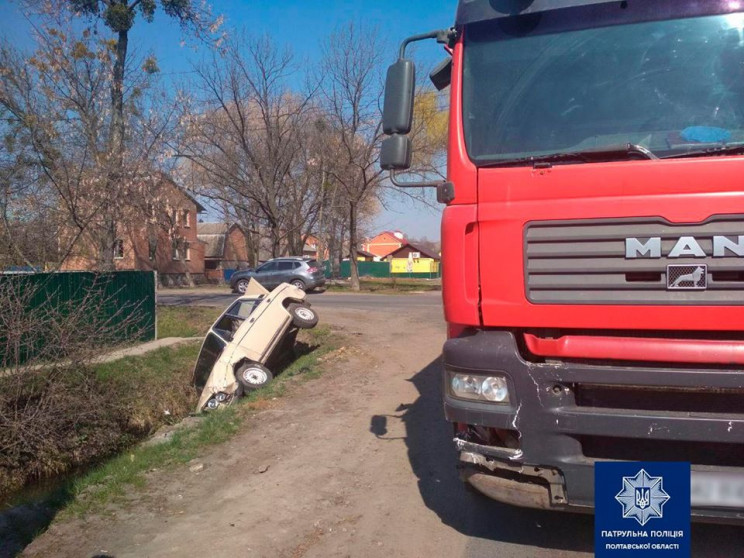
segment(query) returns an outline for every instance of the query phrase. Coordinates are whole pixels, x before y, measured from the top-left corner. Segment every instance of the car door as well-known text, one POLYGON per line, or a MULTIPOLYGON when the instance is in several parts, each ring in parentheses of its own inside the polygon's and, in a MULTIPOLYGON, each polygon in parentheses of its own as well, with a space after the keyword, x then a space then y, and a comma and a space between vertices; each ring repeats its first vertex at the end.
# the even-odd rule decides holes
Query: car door
POLYGON ((296 262, 290 261, 278 261, 278 269, 276 275, 276 281, 277 285, 283 282, 290 282, 293 276, 293 270, 296 262))
POLYGON ((276 279, 277 269, 277 262, 273 261, 270 261, 257 268, 255 272, 255 277, 261 285, 267 289, 271 290, 279 283, 276 279))

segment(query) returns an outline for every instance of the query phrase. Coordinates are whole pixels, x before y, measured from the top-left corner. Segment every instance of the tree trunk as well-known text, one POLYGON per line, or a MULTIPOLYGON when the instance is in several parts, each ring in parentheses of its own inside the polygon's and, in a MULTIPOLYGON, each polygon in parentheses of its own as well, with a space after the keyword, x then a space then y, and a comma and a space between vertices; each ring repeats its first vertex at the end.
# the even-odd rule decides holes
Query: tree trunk
POLYGON ((128 31, 120 31, 118 34, 118 39, 116 47, 116 57, 113 72, 113 77, 111 94, 112 106, 112 149, 117 168, 116 170, 120 169, 123 163, 123 149, 125 137, 124 104, 124 87, 123 83, 128 45, 128 31))
POLYGON ((253 268, 257 267, 259 255, 258 235, 256 235, 246 226, 245 228, 250 231, 245 234, 245 241, 247 261, 249 267, 253 268))
POLYGON ((354 291, 360 291, 360 284, 358 272, 358 264, 356 254, 357 248, 357 217, 358 207, 355 201, 350 202, 349 227, 349 251, 350 269, 351 289, 354 291))
POLYGON ((116 49, 116 57, 113 69, 113 78, 111 92, 112 114, 109 150, 110 148, 109 158, 110 166, 106 183, 107 192, 102 193, 109 199, 110 205, 104 216, 104 228, 105 228, 102 264, 103 270, 115 270, 115 242, 117 237, 116 230, 116 220, 110 210, 123 200, 117 200, 116 192, 119 188, 123 176, 125 132, 124 109, 124 76, 128 44, 128 31, 119 31, 116 49))
POLYGON ((115 271, 115 258, 117 234, 116 233, 116 223, 109 211, 106 211, 104 218, 105 221, 103 234, 101 240, 102 245, 101 247, 102 253, 101 270, 106 271, 115 271))
POLYGON ((337 246, 338 244, 337 256, 335 259, 335 266, 333 272, 333 276, 338 279, 341 275, 341 263, 344 257, 344 239, 346 235, 345 222, 342 222, 340 226, 340 230, 338 235, 335 237, 338 239, 337 246))
POLYGON ((271 245, 271 249, 272 259, 280 256, 280 233, 277 227, 272 224, 270 231, 271 245))
POLYGON ((182 238, 178 238, 176 241, 178 248, 178 255, 180 264, 184 274, 184 278, 186 283, 186 286, 194 288, 195 284, 189 268, 189 262, 187 259, 187 248, 188 242, 182 238))

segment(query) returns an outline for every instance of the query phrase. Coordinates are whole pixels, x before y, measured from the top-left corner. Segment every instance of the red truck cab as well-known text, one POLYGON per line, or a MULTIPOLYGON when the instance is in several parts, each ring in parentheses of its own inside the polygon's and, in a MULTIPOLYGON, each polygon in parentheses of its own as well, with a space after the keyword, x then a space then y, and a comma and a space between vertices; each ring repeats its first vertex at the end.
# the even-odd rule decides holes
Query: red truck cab
MULTIPOLYGON (((594 463, 604 460, 689 461, 692 465, 692 516, 722 521, 744 520, 744 199, 744 3, 732 1, 645 0, 641 2, 594 0, 460 0, 454 28, 446 35, 452 53, 447 184, 438 185, 447 204, 442 217, 443 300, 449 338, 444 347, 444 416, 453 423, 463 478, 488 496, 507 503, 550 509, 592 511, 594 499, 594 463)), ((404 113, 387 112, 397 96, 413 98, 400 70, 386 92, 387 143, 381 154, 382 167, 401 172, 411 160, 404 113)))

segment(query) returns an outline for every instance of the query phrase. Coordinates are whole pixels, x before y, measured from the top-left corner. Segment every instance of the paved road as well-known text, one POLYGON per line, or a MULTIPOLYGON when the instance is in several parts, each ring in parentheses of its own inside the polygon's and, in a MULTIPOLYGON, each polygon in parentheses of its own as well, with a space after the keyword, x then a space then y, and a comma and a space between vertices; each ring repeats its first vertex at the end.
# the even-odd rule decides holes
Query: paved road
MULTIPOLYGON (((378 294, 330 293, 308 293, 308 300, 319 309, 328 308, 336 309, 381 310, 389 308, 433 310, 442 308, 441 292, 429 292, 395 295, 378 294)), ((180 291, 170 290, 158 294, 158 304, 169 305, 190 305, 226 307, 237 296, 228 292, 206 291, 196 289, 180 291)))

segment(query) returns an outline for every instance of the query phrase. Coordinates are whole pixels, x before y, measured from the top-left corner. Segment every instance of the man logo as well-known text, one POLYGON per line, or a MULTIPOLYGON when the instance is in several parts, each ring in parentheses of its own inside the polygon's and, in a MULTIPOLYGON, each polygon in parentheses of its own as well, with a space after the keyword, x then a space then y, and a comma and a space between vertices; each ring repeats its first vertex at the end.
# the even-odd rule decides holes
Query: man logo
MULTIPOLYGON (((692 236, 681 236, 666 254, 667 258, 682 258, 687 257, 704 258, 709 255, 715 258, 721 258, 734 256, 739 257, 744 257, 744 235, 738 235, 733 238, 717 235, 712 237, 712 242, 707 245, 712 247, 712 251, 707 254, 704 248, 704 243, 692 236)), ((644 240, 633 237, 625 238, 625 259, 643 258, 660 259, 663 255, 662 237, 651 237, 644 240)))
POLYGON ((623 477, 623 489, 614 497, 622 506, 623 518, 631 518, 636 520, 643 527, 651 518, 663 518, 663 506, 671 497, 663 490, 663 477, 652 477, 642 468, 634 477, 623 477))
POLYGON ((707 289, 707 265, 702 264, 700 265, 667 265, 667 290, 703 290, 707 289))

